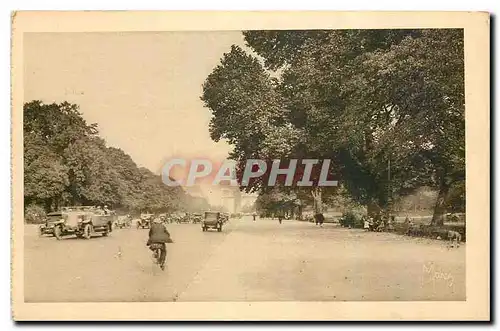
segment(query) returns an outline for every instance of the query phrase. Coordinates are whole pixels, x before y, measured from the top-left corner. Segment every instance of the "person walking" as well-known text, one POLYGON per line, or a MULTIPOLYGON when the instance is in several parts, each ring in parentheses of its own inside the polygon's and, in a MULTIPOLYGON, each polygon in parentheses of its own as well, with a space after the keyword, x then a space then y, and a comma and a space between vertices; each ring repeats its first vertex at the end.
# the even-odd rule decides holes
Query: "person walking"
POLYGON ((316 225, 320 225, 320 227, 322 227, 325 219, 324 215, 320 212, 319 212, 315 214, 314 217, 316 221, 316 225))

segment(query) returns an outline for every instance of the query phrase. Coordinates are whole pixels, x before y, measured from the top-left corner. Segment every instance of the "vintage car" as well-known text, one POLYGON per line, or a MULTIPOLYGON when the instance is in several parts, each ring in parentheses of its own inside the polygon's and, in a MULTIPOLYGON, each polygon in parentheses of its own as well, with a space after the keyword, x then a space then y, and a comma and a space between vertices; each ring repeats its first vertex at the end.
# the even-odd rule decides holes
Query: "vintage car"
POLYGON ((174 213, 167 215, 166 223, 178 223, 178 221, 177 221, 179 216, 175 213, 174 213))
POLYGON ((187 213, 176 213, 174 217, 175 222, 179 224, 182 223, 190 223, 191 219, 191 216, 187 213))
POLYGON ((193 215, 192 213, 192 223, 194 224, 198 224, 202 222, 203 220, 203 215, 198 213, 194 213, 193 215))
POLYGON ((188 213, 183 213, 181 218, 180 219, 180 223, 190 223, 192 219, 192 215, 188 213))
POLYGON ((59 241, 63 236, 74 235, 80 238, 90 239, 93 235, 100 234, 103 236, 107 236, 112 230, 112 225, 114 221, 114 215, 105 213, 92 206, 76 206, 72 207, 62 207, 60 214, 61 218, 58 220, 53 222, 53 234, 59 241))
POLYGON ((126 228, 130 228, 132 225, 132 219, 130 215, 125 215, 121 216, 118 216, 117 219, 114 224, 116 228, 120 228, 121 229, 126 228))
POLYGON ((39 230, 39 232, 41 236, 48 235, 54 235, 54 223, 61 220, 63 217, 61 212, 51 212, 46 215, 44 224, 40 225, 39 230))
POLYGON ((140 219, 137 220, 137 225, 136 223, 137 229, 142 228, 142 229, 149 228, 150 228, 152 220, 153 220, 154 216, 154 214, 150 214, 144 213, 140 215, 140 219))
POLYGON ((204 218, 202 222, 202 231, 206 231, 209 229, 215 229, 219 232, 223 231, 222 230, 222 227, 225 222, 223 217, 220 212, 215 212, 211 211, 209 212, 205 212, 204 218))

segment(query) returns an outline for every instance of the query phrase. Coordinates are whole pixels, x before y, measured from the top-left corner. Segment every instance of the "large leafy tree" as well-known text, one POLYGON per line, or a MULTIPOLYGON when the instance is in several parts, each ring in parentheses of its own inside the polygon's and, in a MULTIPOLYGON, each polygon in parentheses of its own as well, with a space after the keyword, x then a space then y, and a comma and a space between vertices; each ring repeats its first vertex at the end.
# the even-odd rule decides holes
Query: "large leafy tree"
POLYGON ((465 116, 463 50, 463 38, 461 30, 427 30, 422 32, 419 38, 408 37, 384 52, 379 51, 368 54, 360 59, 361 74, 357 75, 351 88, 351 99, 357 101, 351 103, 346 113, 367 114, 360 122, 363 127, 371 126, 373 150, 383 159, 392 160, 393 168, 393 181, 401 193, 420 185, 433 184, 439 191, 434 211, 433 223, 437 224, 441 223, 451 185, 465 181, 465 116), (373 126, 373 116, 383 119, 379 125, 373 126), (371 105, 365 100, 371 100, 371 105))
POLYGON ((48 209, 52 204, 55 199, 60 199, 69 183, 68 172, 68 168, 64 165, 61 157, 50 150, 47 146, 43 144, 39 136, 33 135, 27 135, 24 140, 24 193, 27 205, 34 203, 42 205, 48 209))
POLYGON ((262 157, 330 158, 334 160, 344 186, 355 200, 367 204, 390 208, 390 196, 407 194, 421 185, 432 185, 439 190, 433 220, 434 224, 440 222, 450 186, 464 180, 464 99, 463 76, 463 38, 461 30, 346 30, 324 31, 244 31, 246 44, 264 59, 265 70, 256 58, 235 47, 223 57, 221 63, 207 79, 202 99, 213 112, 212 131, 217 133, 215 138, 226 135, 235 146, 235 158, 262 157), (275 78, 271 78, 269 71, 275 71, 275 78))
MULTIPOLYGON (((270 189, 267 185, 272 160, 279 159, 299 158, 307 155, 297 155, 297 149, 304 137, 302 128, 293 125, 290 121, 290 112, 285 106, 283 95, 279 88, 279 81, 271 76, 265 69, 256 57, 245 53, 239 46, 233 46, 230 52, 223 55, 221 62, 208 77, 204 83, 202 99, 205 105, 212 111, 213 115, 210 125, 211 137, 216 141, 224 138, 235 147, 230 157, 238 161, 237 169, 240 180, 246 163, 247 159, 257 159, 266 160, 268 165, 268 173, 250 182, 250 185, 243 187, 248 191, 266 191, 270 189)), ((277 183, 283 183, 284 177, 280 176, 277 183)), ((313 173, 313 178, 316 182, 319 174, 313 173)))
POLYGON ((66 148, 81 139, 94 136, 97 132, 95 124, 88 125, 82 118, 77 106, 64 102, 60 104, 52 104, 46 105, 39 101, 32 101, 24 105, 24 165, 25 197, 27 204, 34 202, 43 205, 47 210, 57 205, 68 196, 68 188, 71 184, 70 168, 64 156, 66 148))
POLYGON ((78 106, 65 102, 58 104, 44 104, 38 100, 24 104, 24 185, 25 205, 36 204, 43 206, 46 210, 56 209, 62 204, 107 204, 117 208, 123 208, 131 210, 170 211, 177 209, 185 209, 196 202, 179 187, 169 187, 163 184, 161 177, 144 168, 138 168, 130 156, 119 149, 106 146, 105 141, 98 136, 97 125, 87 124, 79 112, 78 106))

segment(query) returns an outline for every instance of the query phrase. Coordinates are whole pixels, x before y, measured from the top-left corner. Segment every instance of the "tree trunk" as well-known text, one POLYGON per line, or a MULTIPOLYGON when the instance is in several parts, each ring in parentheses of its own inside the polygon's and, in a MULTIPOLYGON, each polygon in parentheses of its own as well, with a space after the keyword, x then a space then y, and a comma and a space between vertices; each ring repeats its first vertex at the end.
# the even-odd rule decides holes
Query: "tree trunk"
POLYGON ((370 217, 376 218, 380 215, 381 211, 381 210, 379 203, 372 201, 368 203, 367 208, 367 215, 370 217))
POLYGON ((450 186, 444 179, 441 183, 438 195, 434 209, 431 225, 438 226, 442 226, 443 224, 445 211, 446 198, 447 198, 450 186))
POLYGON ((44 200, 44 208, 47 213, 52 211, 52 198, 48 198, 44 200))

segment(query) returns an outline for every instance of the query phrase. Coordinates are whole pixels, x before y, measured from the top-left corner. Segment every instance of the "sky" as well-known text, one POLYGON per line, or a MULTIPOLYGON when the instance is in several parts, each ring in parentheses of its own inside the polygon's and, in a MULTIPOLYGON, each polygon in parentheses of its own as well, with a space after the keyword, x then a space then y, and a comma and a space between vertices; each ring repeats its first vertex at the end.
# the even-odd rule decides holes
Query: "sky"
POLYGON ((200 99, 203 81, 220 61, 223 54, 234 44, 245 47, 241 31, 223 31, 218 32, 124 32, 102 33, 28 33, 24 35, 24 101, 39 100, 47 103, 68 101, 79 105, 81 113, 88 123, 97 123, 101 137, 111 146, 120 148, 130 155, 137 164, 159 174, 165 160, 175 155, 201 156, 216 160, 224 160, 231 148, 226 142, 215 143, 210 139, 208 127, 211 115, 200 99))

